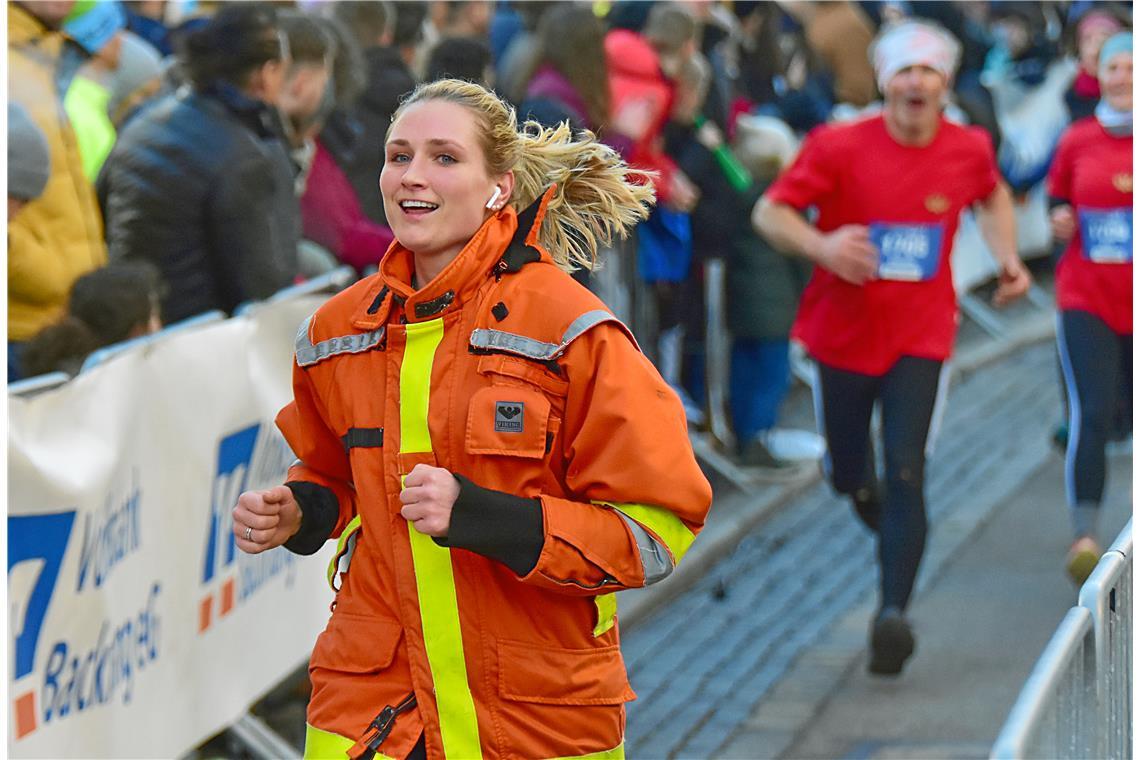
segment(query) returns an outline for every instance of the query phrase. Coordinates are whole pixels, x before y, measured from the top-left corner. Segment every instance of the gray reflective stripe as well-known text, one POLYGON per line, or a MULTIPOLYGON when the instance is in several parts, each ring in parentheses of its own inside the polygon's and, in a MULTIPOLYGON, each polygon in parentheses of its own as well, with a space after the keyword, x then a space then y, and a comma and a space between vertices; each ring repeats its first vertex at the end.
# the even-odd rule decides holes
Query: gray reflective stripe
POLYGON ((674 567, 671 557, 666 547, 660 543, 644 528, 637 522, 619 511, 618 513, 630 529, 638 547, 645 578, 645 585, 649 586, 664 579, 673 571, 674 567))
POLYGON ((565 332, 560 343, 556 344, 539 341, 529 337, 494 329, 480 328, 473 331, 470 338, 470 345, 477 349, 495 349, 520 355, 534 360, 547 361, 559 357, 572 342, 593 327, 606 321, 620 322, 616 317, 604 310, 594 310, 581 315, 572 322, 565 332))
POLYGON ((302 324, 297 333, 295 344, 295 352, 297 364, 302 367, 313 365, 324 359, 338 354, 363 352, 380 344, 385 334, 385 326, 373 331, 331 338, 314 345, 309 338, 309 330, 313 316, 309 316, 302 324))
POLYGON ((574 320, 563 335, 561 346, 564 348, 587 331, 597 325, 607 321, 620 321, 609 312, 602 310, 594 310, 583 314, 574 320))

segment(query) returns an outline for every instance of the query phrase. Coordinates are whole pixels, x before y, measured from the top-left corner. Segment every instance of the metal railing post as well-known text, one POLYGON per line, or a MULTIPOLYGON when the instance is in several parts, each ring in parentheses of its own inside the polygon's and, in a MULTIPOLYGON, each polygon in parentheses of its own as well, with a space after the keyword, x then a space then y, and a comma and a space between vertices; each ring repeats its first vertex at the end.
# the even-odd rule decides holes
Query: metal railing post
POLYGON ((730 356, 730 342, 725 315, 725 283, 726 271, 724 259, 712 258, 705 261, 705 359, 706 411, 709 433, 725 450, 732 450, 734 437, 726 418, 728 381, 730 356))

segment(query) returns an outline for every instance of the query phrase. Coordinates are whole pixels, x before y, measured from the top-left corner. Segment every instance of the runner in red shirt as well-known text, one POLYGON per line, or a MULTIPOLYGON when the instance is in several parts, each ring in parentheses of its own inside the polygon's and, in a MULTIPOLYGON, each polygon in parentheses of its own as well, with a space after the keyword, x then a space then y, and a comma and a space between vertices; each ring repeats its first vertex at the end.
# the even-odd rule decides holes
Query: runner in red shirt
POLYGON ((1089 575, 1102 553, 1094 537, 1106 475, 1105 447, 1113 428, 1131 431, 1133 299, 1132 294, 1132 34, 1120 33, 1106 41, 1100 53, 1099 76, 1103 96, 1093 116, 1075 122, 1062 137, 1048 179, 1054 237, 1068 243, 1056 270, 1056 293, 1059 312, 1057 338, 1069 402, 1069 431, 1065 469, 1067 498, 1073 521, 1074 541, 1066 561, 1067 570, 1079 586, 1089 575))
POLYGON ((804 293, 792 335, 804 343, 819 367, 815 410, 828 443, 828 474, 837 492, 851 496, 857 516, 878 536, 882 604, 872 624, 870 671, 879 674, 897 674, 914 649, 913 633, 904 615, 924 548, 926 529, 923 483, 925 460, 948 383, 942 366, 951 353, 958 317, 949 260, 960 211, 975 206, 983 236, 999 264, 998 306, 1021 296, 1029 289, 1030 276, 1018 257, 1011 195, 1000 179, 989 137, 980 129, 957 126, 941 115, 961 45, 941 28, 928 23, 908 22, 886 29, 872 45, 872 57, 885 102, 883 114, 850 124, 823 126, 810 133, 795 161, 767 192, 753 212, 754 225, 771 243, 811 259, 817 266, 804 293), (869 429, 874 402, 881 404, 886 481, 884 490, 877 481, 869 429), (801 214, 811 206, 819 212, 814 227, 801 214))

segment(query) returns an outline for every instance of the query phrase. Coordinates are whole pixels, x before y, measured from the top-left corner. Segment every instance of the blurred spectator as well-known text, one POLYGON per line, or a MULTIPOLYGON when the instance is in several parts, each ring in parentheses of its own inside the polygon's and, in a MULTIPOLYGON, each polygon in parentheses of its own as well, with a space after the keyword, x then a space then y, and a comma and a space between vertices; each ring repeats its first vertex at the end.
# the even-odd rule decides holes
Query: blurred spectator
POLYGON ((683 62, 695 52, 696 25, 692 15, 672 2, 653 5, 643 34, 616 28, 606 35, 604 42, 611 100, 610 129, 628 138, 631 146, 625 158, 634 167, 657 172, 656 193, 659 202, 675 210, 688 211, 696 201, 696 189, 664 152, 662 131, 670 116, 674 94, 674 82, 683 62))
POLYGON ((746 226, 749 209, 744 195, 752 181, 729 151, 720 128, 703 114, 713 78, 712 66, 702 54, 694 53, 682 65, 678 73, 671 119, 664 131, 666 152, 697 188, 698 198, 689 215, 691 253, 683 278, 674 283, 656 282, 660 331, 658 357, 663 377, 672 384, 686 388, 682 398, 688 408, 696 405, 690 399, 704 398, 705 332, 704 265, 709 258, 723 258, 741 226, 746 226))
POLYGON ((110 81, 111 90, 107 110, 112 124, 117 131, 123 129, 127 123, 145 103, 157 95, 161 85, 162 63, 158 53, 150 44, 131 32, 124 32, 120 34, 121 43, 120 62, 110 81))
POLYGON ((298 192, 304 187, 304 178, 312 157, 312 139, 315 134, 314 125, 331 111, 332 95, 330 87, 331 66, 335 51, 335 40, 325 26, 314 16, 298 12, 279 13, 278 21, 286 40, 290 56, 276 103, 277 109, 283 118, 285 130, 292 156, 300 173, 298 192))
POLYGON ((1123 25, 1119 19, 1109 11, 1093 8, 1080 17, 1076 25, 1075 38, 1075 50, 1079 69, 1072 85, 1065 95, 1065 103, 1069 110, 1071 120, 1075 121, 1092 115, 1101 97, 1099 82, 1097 77, 1098 61, 1101 46, 1110 37, 1123 29, 1123 25))
MULTIPOLYGON (((279 23, 288 43, 290 60, 277 102, 277 109, 283 121, 290 154, 296 174, 294 186, 298 199, 302 198, 306 190, 317 147, 315 138, 333 108, 334 100, 331 75, 336 45, 332 30, 316 15, 286 10, 279 15, 279 23)), ((298 269, 300 276, 306 279, 324 274, 338 266, 335 255, 324 247, 304 237, 304 219, 302 214, 302 238, 298 250, 298 269)))
POLYGON ((733 4, 733 9, 740 21, 741 35, 737 57, 738 76, 736 86, 737 94, 746 98, 754 105, 774 102, 777 97, 777 82, 784 72, 784 55, 780 45, 780 21, 783 15, 777 3, 760 0, 742 0, 733 4))
POLYGON ((127 29, 153 46, 163 58, 172 54, 173 50, 170 39, 170 31, 165 24, 164 17, 168 4, 167 0, 121 0, 127 16, 127 29))
POLYGON ((427 17, 428 5, 420 0, 394 0, 386 4, 395 17, 390 23, 392 39, 391 44, 398 49, 402 59, 407 66, 411 67, 419 49, 423 45, 424 31, 427 17))
POLYGON ((363 53, 352 30, 333 14, 313 15, 322 26, 334 44, 330 62, 329 84, 321 110, 316 121, 319 141, 344 172, 344 167, 353 163, 363 130, 361 123, 354 115, 353 108, 357 100, 367 86, 367 72, 363 53))
MULTIPOLYGON (((766 434, 776 426, 782 403, 790 387, 789 337, 800 297, 811 273, 811 264, 800 258, 781 255, 746 222, 736 225, 727 256, 726 301, 726 320, 733 337, 729 382, 731 416, 741 464, 754 467, 778 468, 788 464, 771 453, 766 434)), ((748 115, 740 117, 732 151, 757 181, 745 202, 755 203, 783 167, 791 161, 796 149, 795 136, 783 122, 769 116, 748 115)))
POLYGON ((484 41, 476 37, 445 37, 437 42, 429 54, 425 69, 425 81, 433 81, 438 79, 453 78, 469 81, 491 87, 493 74, 490 64, 491 60, 490 49, 484 41))
MULTIPOLYGON (((325 141, 328 130, 322 128, 323 109, 309 128, 321 132, 312 142, 315 149, 301 201, 301 208, 304 238, 321 246, 341 262, 352 266, 359 272, 377 264, 394 237, 387 226, 375 223, 365 215, 352 187, 325 141)), ((353 72, 353 65, 360 65, 360 53, 344 26, 334 20, 317 19, 335 41, 332 60, 334 75, 327 106, 338 106, 342 102, 350 102, 358 96, 363 83, 360 78, 363 72, 353 72)))
MULTIPOLYGON (((538 27, 542 19, 563 3, 557 2, 530 2, 524 1, 510 3, 518 15, 522 27, 512 36, 509 44, 500 55, 495 55, 492 39, 492 52, 495 76, 496 90, 513 103, 519 103, 524 96, 524 90, 533 72, 530 66, 540 45, 538 27)), ((571 29, 560 30, 569 33, 571 29)))
POLYGON ((497 3, 493 12, 488 31, 488 42, 491 49, 493 63, 497 66, 510 44, 525 28, 525 23, 519 7, 529 4, 509 1, 497 3))
POLYGON ((383 146, 387 130, 400 97, 412 90, 416 84, 409 67, 415 45, 419 38, 421 24, 426 6, 420 3, 388 3, 377 0, 360 0, 356 2, 339 2, 334 5, 334 16, 353 32, 363 52, 366 70, 366 86, 351 106, 344 106, 359 126, 360 132, 350 156, 334 153, 354 189, 362 209, 369 219, 378 224, 386 224, 379 188, 379 173, 383 163, 383 146))
POLYGON ((8 167, 7 171, 8 203, 8 223, 29 202, 37 198, 43 193, 50 176, 51 162, 48 144, 43 132, 31 119, 25 108, 18 103, 10 101, 8 105, 8 167))
POLYGON ((8 312, 9 380, 19 379, 20 344, 57 319, 63 311, 70 285, 82 274, 105 263, 106 256, 97 204, 90 184, 84 176, 72 127, 62 107, 62 92, 58 89, 56 76, 64 40, 59 28, 74 4, 70 2, 9 3, 8 8, 8 100, 23 107, 34 124, 43 132, 50 150, 50 178, 41 196, 28 202, 8 223, 8 312))
POLYGON ((632 166, 657 172, 656 188, 659 204, 638 228, 638 269, 640 278, 651 286, 656 297, 659 332, 657 364, 663 376, 681 395, 688 416, 696 425, 703 419, 698 407, 681 387, 681 288, 689 274, 692 257, 692 236, 689 214, 699 197, 698 189, 666 152, 664 134, 676 97, 676 82, 687 60, 695 54, 698 28, 694 16, 680 4, 662 3, 653 5, 641 35, 625 29, 615 29, 607 34, 604 42, 610 79, 612 130, 628 137, 633 147, 627 159, 632 166))
POLYGON ((263 299, 292 283, 296 274, 300 217, 292 168, 276 108, 290 55, 273 8, 252 2, 226 6, 218 15, 178 39, 190 86, 153 104, 132 120, 109 157, 99 181, 113 260, 149 260, 157 266, 169 289, 162 302, 164 323, 174 322, 213 309, 230 311, 247 300, 263 299))
POLYGON ((611 5, 606 17, 607 24, 611 30, 621 29, 636 32, 642 30, 646 25, 650 12, 657 3, 640 0, 617 0, 611 5))
POLYGON ((980 80, 992 98, 994 116, 1000 129, 997 153, 999 168, 1015 195, 1021 195, 1044 179, 1061 133, 1070 120, 1063 96, 1076 72, 1076 64, 1068 60, 1054 60, 1058 47, 1046 36, 1046 19, 1039 5, 1032 3, 996 2, 991 4, 991 20, 996 41, 987 58, 980 80))
POLYGON ((688 5, 696 10, 698 25, 698 50, 711 65, 712 77, 701 113, 723 130, 727 129, 732 97, 732 82, 736 75, 735 50, 741 35, 740 23, 734 13, 723 4, 698 2, 688 5))
POLYGON ((588 129, 598 134, 608 121, 610 105, 604 41, 606 28, 588 6, 565 4, 553 7, 544 14, 537 27, 536 47, 523 67, 525 94, 519 101, 519 117, 533 119, 546 126, 553 126, 563 121, 569 121, 573 127, 588 129))
POLYGON ((983 78, 991 81, 1005 77, 1011 78, 1026 86, 1036 86, 1044 81, 1049 64, 1055 57, 1057 50, 1044 36, 1045 18, 1038 3, 1004 1, 990 3, 990 23, 995 42, 986 59, 983 78))
POLYGON ((80 155, 85 175, 93 182, 102 164, 115 142, 116 132, 110 121, 107 108, 110 97, 110 80, 119 63, 121 43, 119 34, 126 24, 125 14, 117 2, 96 3, 87 0, 76 4, 64 24, 64 32, 82 47, 89 57, 70 81, 64 97, 64 106, 75 130, 80 155))
POLYGON ((858 5, 844 0, 818 0, 810 3, 799 0, 795 2, 783 2, 782 6, 802 24, 808 45, 831 74, 833 95, 835 103, 848 103, 857 107, 865 106, 875 99, 876 93, 874 76, 867 52, 875 31, 870 21, 858 5))
POLYGON ((441 38, 452 37, 472 37, 487 40, 492 14, 492 2, 488 0, 434 0, 429 11, 429 18, 438 31, 441 38))
POLYGON ((427 15, 423 25, 422 39, 412 67, 419 77, 426 81, 427 60, 430 53, 442 39, 453 37, 470 37, 487 40, 493 6, 489 0, 433 0, 426 3, 427 15))
POLYGON ((778 3, 753 1, 735 3, 734 8, 741 19, 742 37, 740 43, 737 97, 731 107, 731 115, 752 110, 781 119, 798 132, 805 132, 827 121, 834 102, 830 74, 824 71, 808 46, 802 30, 781 31, 785 18, 778 3))
POLYGON ((88 355, 103 347, 159 331, 162 327, 159 311, 159 279, 155 268, 144 262, 118 262, 92 271, 76 280, 71 289, 67 313, 59 323, 47 327, 28 342, 24 356, 26 374, 32 376, 61 371, 73 376, 78 373, 88 355))

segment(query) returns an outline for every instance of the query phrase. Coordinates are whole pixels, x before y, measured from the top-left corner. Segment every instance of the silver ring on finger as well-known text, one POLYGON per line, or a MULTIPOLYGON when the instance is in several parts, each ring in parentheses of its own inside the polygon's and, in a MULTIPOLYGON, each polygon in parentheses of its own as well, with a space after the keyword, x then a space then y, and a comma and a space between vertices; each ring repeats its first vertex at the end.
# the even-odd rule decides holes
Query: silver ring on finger
POLYGON ((252 533, 253 529, 252 526, 247 526, 245 531, 244 538, 247 541, 252 541, 252 533))

